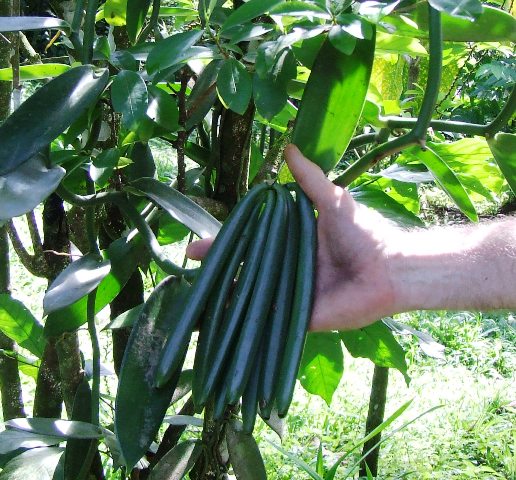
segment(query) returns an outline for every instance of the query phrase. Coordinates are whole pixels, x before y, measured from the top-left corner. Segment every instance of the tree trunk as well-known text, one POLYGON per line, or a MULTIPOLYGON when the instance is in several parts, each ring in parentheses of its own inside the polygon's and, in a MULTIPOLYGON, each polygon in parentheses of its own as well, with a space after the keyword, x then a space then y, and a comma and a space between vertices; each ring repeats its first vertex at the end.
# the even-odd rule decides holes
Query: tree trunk
MULTIPOLYGON (((375 365, 373 376, 365 434, 367 435, 380 425, 384 419, 388 382, 389 368, 375 365)), ((360 472, 360 477, 367 477, 367 467, 374 478, 378 473, 378 466, 380 446, 371 451, 364 460, 361 465, 360 472)), ((381 434, 378 434, 365 443, 361 454, 364 455, 376 445, 381 439, 381 434)))

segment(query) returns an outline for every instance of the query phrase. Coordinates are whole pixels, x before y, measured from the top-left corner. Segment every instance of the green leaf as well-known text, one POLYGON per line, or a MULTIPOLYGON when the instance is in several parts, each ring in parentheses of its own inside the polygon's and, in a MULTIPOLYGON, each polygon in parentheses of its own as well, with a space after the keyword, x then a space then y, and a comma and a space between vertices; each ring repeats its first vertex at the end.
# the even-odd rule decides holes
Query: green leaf
POLYGON ((128 0, 106 0, 104 7, 104 18, 106 22, 110 25, 115 26, 122 26, 126 25, 126 18, 127 6, 128 0))
POLYGON ((186 369, 181 372, 176 388, 174 392, 170 403, 172 405, 178 401, 183 398, 190 392, 192 388, 193 370, 191 369, 186 369))
POLYGON ((148 55, 146 67, 148 72, 151 74, 167 68, 191 58, 193 45, 200 39, 203 33, 201 30, 195 29, 189 31, 177 33, 161 41, 154 46, 148 55))
POLYGON ((147 143, 141 142, 135 142, 127 156, 132 162, 124 168, 124 176, 128 182, 144 177, 152 177, 155 175, 156 169, 154 158, 151 149, 147 143))
POLYGON ((284 107, 288 98, 286 86, 278 82, 274 82, 272 78, 262 79, 256 72, 253 76, 253 95, 255 104, 258 111, 265 119, 270 120, 276 116, 284 107))
POLYGON ((68 439, 72 438, 79 439, 99 439, 104 436, 100 427, 96 425, 87 422, 46 418, 37 418, 18 418, 6 421, 5 426, 10 429, 34 434, 51 436, 63 439, 68 439))
MULTIPOLYGON (((20 81, 29 81, 56 77, 70 70, 72 68, 68 65, 64 64, 44 63, 46 64, 37 64, 20 66, 20 81)), ((12 73, 12 68, 2 68, 0 71, 0 81, 12 81, 13 76, 12 73)))
POLYGON ((203 427, 204 422, 202 418, 197 417, 189 415, 174 415, 170 416, 165 416, 162 422, 175 426, 188 426, 188 425, 196 427, 203 427))
POLYGON ((230 461, 234 471, 237 480, 267 480, 267 476, 262 457, 255 439, 252 435, 244 433, 242 423, 234 419, 227 423, 226 438, 230 461))
MULTIPOLYGON (((39 359, 34 358, 30 358, 26 356, 22 355, 17 352, 8 350, 0 349, 0 355, 16 360, 18 363, 18 368, 20 372, 36 380, 37 380, 38 371, 41 363, 39 359)), ((1 466, 1 460, 0 462, 0 468, 1 466)))
POLYGON ((234 26, 244 24, 257 17, 268 12, 274 7, 282 3, 282 0, 250 0, 232 12, 220 28, 222 32, 234 26))
POLYGON ((442 12, 445 12, 452 16, 468 20, 473 21, 481 15, 483 11, 482 3, 478 0, 429 0, 429 4, 435 9, 442 12))
POLYGON ((0 175, 13 170, 19 165, 35 155, 39 151, 50 143, 69 126, 83 114, 90 105, 94 103, 107 84, 108 78, 107 69, 97 74, 91 66, 86 65, 74 68, 52 80, 39 89, 31 96, 0 125, 0 175))
POLYGON ((4 293, 0 295, 0 330, 20 346, 39 358, 43 357, 46 342, 43 336, 43 327, 23 304, 19 301, 12 298, 9 294, 4 293))
POLYGON ((478 216, 475 207, 460 181, 442 157, 429 147, 426 150, 416 147, 405 152, 415 157, 425 164, 434 177, 436 182, 445 192, 463 213, 472 221, 478 221, 478 216))
POLYGON ((109 260, 103 260, 95 254, 87 254, 69 265, 58 275, 49 287, 45 294, 43 301, 44 314, 48 315, 53 312, 68 306, 92 292, 108 274, 111 268, 109 260))
POLYGON ((387 218, 403 226, 420 227, 424 226, 422 221, 402 204, 384 192, 375 188, 369 188, 366 186, 352 192, 353 198, 357 201, 377 211, 387 218))
POLYGON ((154 385, 154 377, 160 353, 166 339, 170 334, 171 317, 179 314, 188 292, 188 285, 183 279, 169 277, 156 287, 147 301, 138 322, 134 326, 123 358, 115 407, 115 431, 129 471, 145 453, 155 438, 169 405, 177 383, 177 379, 158 389, 154 385))
POLYGON ((346 55, 350 55, 354 51, 356 44, 356 38, 351 35, 340 26, 336 24, 330 31, 328 36, 329 40, 335 48, 339 50, 346 55))
POLYGON ((67 172, 61 166, 55 166, 50 169, 46 167, 45 155, 41 154, 37 154, 20 165, 14 170, 0 176, 0 204, 2 207, 0 210, 0 224, 4 221, 22 215, 31 211, 47 198, 57 187, 67 172))
POLYGON ((101 151, 99 154, 93 161, 89 169, 91 179, 101 188, 106 186, 114 170, 117 166, 121 155, 119 148, 111 148, 101 151))
POLYGON ((368 326, 357 330, 341 331, 339 334, 346 348, 353 357, 357 357, 368 358, 377 365, 397 369, 403 374, 407 383, 409 382, 409 378, 407 374, 407 367, 404 351, 390 330, 383 322, 379 321, 368 326))
POLYGON ((178 242, 183 239, 189 234, 190 230, 181 223, 167 215, 162 215, 159 219, 159 223, 157 239, 160 245, 167 245, 178 242))
POLYGON ((269 10, 270 15, 289 16, 299 17, 318 18, 331 19, 331 15, 323 8, 315 3, 311 3, 295 0, 292 1, 280 3, 269 10))
POLYGON ((126 311, 119 315, 108 324, 104 329, 115 329, 132 327, 139 317, 143 308, 144 304, 140 304, 126 311))
POLYGON ((335 332, 322 332, 318 333, 309 333, 305 345, 298 375, 302 386, 310 393, 317 395, 324 399, 329 406, 331 403, 332 397, 337 388, 342 376, 343 370, 343 357, 342 348, 339 335, 335 332))
POLYGON ((420 40, 406 36, 387 34, 389 33, 378 32, 376 40, 376 50, 380 53, 392 53, 400 55, 407 54, 416 57, 428 57, 428 52, 422 44, 420 40))
POLYGON ((499 167, 507 181, 513 192, 516 194, 516 134, 498 133, 492 138, 488 139, 489 146, 499 167))
POLYGON ((245 113, 252 95, 252 81, 249 73, 244 65, 233 57, 224 62, 219 71, 217 78, 217 92, 220 99, 224 106, 242 115, 245 113))
POLYGON ((60 437, 37 434, 29 432, 14 430, 5 430, 0 433, 0 454, 6 454, 20 448, 35 448, 56 445, 63 441, 60 437))
MULTIPOLYGON (((103 254, 104 257, 111 262, 111 270, 107 276, 101 281, 97 288, 95 303, 95 312, 97 313, 113 300, 123 287, 136 268, 142 257, 142 248, 140 243, 136 241, 128 242, 126 238, 120 238, 111 244, 103 254)), ((44 329, 45 336, 50 337, 58 336, 67 331, 72 331, 84 324, 87 320, 86 315, 87 297, 84 297, 68 307, 61 309, 50 314, 47 318, 44 329)))
POLYGON ((176 132, 179 128, 179 110, 175 98, 157 87, 151 86, 149 88, 150 98, 146 113, 148 117, 152 119, 155 123, 168 132, 176 132))
POLYGON ((69 30, 70 26, 67 22, 61 19, 53 17, 22 16, 13 16, 11 17, 0 17, 0 32, 12 32, 45 29, 43 30, 54 29, 69 30))
POLYGON ((127 0, 126 25, 127 32, 130 40, 133 44, 135 44, 150 7, 151 0, 127 0))
POLYGON ((250 149, 250 153, 249 176, 249 183, 251 184, 264 162, 264 158, 260 150, 259 146, 255 143, 251 142, 250 149))
POLYGON ((221 225, 218 221, 201 207, 181 193, 157 180, 149 178, 141 178, 131 183, 131 186, 139 190, 164 209, 174 218, 186 226, 201 238, 214 237, 218 232, 221 225))
POLYGON ((194 440, 190 439, 178 444, 164 455, 161 459, 153 468, 148 480, 180 480, 184 478, 186 474, 190 471, 201 454, 203 449, 200 440, 194 440))
POLYGON ((49 448, 37 448, 24 452, 17 456, 8 463, 0 475, 0 480, 26 480, 30 479, 47 480, 53 480, 59 478, 58 470, 62 467, 61 460, 64 449, 60 448, 51 447, 49 448))
POLYGON ((132 130, 136 129, 140 120, 146 112, 148 104, 148 96, 147 87, 141 76, 136 72, 126 70, 122 70, 115 78, 111 87, 111 96, 114 110, 122 115, 122 124, 127 129, 132 130))

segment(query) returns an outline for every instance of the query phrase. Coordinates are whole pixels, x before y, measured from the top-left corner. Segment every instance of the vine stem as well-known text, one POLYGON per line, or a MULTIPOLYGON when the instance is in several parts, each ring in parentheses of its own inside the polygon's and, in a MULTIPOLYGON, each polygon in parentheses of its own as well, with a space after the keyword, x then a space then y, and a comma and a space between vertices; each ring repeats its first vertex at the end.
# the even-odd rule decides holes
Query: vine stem
POLYGON ((440 12, 428 5, 429 13, 429 71, 428 78, 419 115, 414 124, 411 131, 400 137, 375 147, 350 166, 333 182, 338 185, 346 186, 382 159, 398 152, 409 146, 418 144, 425 148, 426 135, 437 100, 441 78, 442 64, 442 33, 440 12))
POLYGON ((121 211, 125 214, 134 225, 142 237, 154 260, 159 267, 169 275, 183 276, 188 280, 193 280, 199 269, 185 269, 175 264, 165 256, 152 230, 136 209, 127 198, 126 194, 122 192, 102 192, 97 194, 84 196, 78 195, 69 191, 61 184, 56 191, 61 198, 70 204, 85 207, 108 203, 112 203, 119 207, 121 211))
POLYGON ((508 100, 496 118, 490 123, 485 127, 485 133, 486 137, 492 137, 505 126, 516 111, 516 84, 513 88, 508 100))
POLYGON ((98 4, 98 0, 87 0, 87 4, 86 13, 84 21, 84 27, 83 29, 84 33, 82 49, 83 57, 83 64, 91 64, 93 57, 93 46, 95 35, 95 21, 98 4))

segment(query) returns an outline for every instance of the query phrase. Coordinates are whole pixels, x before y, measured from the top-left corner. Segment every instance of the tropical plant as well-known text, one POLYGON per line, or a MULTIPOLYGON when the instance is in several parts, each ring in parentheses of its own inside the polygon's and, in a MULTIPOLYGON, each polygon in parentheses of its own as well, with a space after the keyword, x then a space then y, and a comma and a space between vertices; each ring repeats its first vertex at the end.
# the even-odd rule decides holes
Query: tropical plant
MULTIPOLYGON (((511 67, 516 22, 501 2, 489 7, 476 0, 450 1, 254 0, 176 0, 52 1, 23 16, 18 2, 3 0, 0 21, 0 226, 0 330, 6 369, 0 370, 5 431, 0 433, 1 478, 33 477, 45 469, 48 478, 76 479, 105 476, 98 444, 105 443, 114 468, 139 478, 223 478, 231 468, 238 479, 267 478, 259 449, 250 431, 258 413, 274 428, 281 429, 274 401, 256 402, 258 374, 253 367, 271 371, 260 349, 263 332, 241 328, 253 342, 239 341, 237 350, 246 367, 240 385, 218 405, 210 395, 199 401, 205 375, 212 374, 215 392, 225 385, 206 352, 198 347, 202 368, 182 369, 193 329, 203 313, 199 345, 211 311, 228 316, 224 309, 234 277, 268 280, 257 259, 231 260, 231 247, 252 238, 255 253, 264 246, 256 240, 261 231, 269 246, 285 247, 274 201, 299 206, 299 213, 288 215, 311 233, 313 211, 299 190, 293 197, 282 185, 296 191, 292 176, 282 161, 282 148, 292 140, 340 185, 349 187, 356 199, 404 226, 421 225, 418 185, 434 183, 467 218, 477 222, 479 202, 495 203, 510 190, 516 191, 516 136, 509 131, 516 104, 511 67), (25 268, 48 281, 41 321, 9 293, 8 235, 25 268), (119 379, 113 417, 101 413, 101 402, 114 402, 102 392, 99 335, 96 315, 109 304, 112 359, 119 379), (201 238, 216 235, 228 212, 216 248, 198 270, 171 262, 164 247, 185 239, 190 232, 201 238), (174 171, 157 176, 151 145, 158 140, 175 150, 174 171), (25 419, 18 371, 34 375, 33 417, 25 419), (76 330, 87 324, 93 359, 88 376, 76 330), (19 236, 13 217, 26 215, 33 253, 19 236), (147 271, 162 279, 144 303, 142 274, 147 271), (472 74, 470 67, 477 52, 496 52, 472 74), (200 434, 181 440, 186 427, 203 427, 200 434), (180 415, 166 417, 168 408, 181 400, 180 415), (271 227, 255 227, 271 213, 271 227), (241 391, 245 389, 242 405, 243 424, 238 420, 241 391), (457 80, 457 65, 469 72, 457 80), (438 101, 443 116, 433 118, 438 101), (27 95, 22 103, 19 91, 24 85, 27 95), (43 239, 36 216, 42 215, 43 239), (497 107, 486 111, 484 99, 497 107), (63 401, 68 421, 61 419, 63 401)), ((287 385, 278 413, 285 416, 297 375, 303 388, 330 403, 343 374, 343 345, 353 354, 373 360, 386 389, 386 367, 408 374, 403 351, 388 325, 381 322, 357 331, 309 334, 302 350, 311 296, 285 290, 274 303, 288 298, 306 316, 290 328, 294 344, 287 343, 286 378, 275 372, 271 381, 287 385)), ((240 363, 232 360, 232 338, 215 326, 208 344, 210 355, 229 355, 234 375, 240 363)), ((364 459, 378 451, 383 418, 370 418, 364 459)), ((309 293, 312 272, 308 268, 295 287, 309 293)), ((301 265, 314 254, 313 247, 300 239, 301 265)), ((259 317, 268 315, 259 298, 252 303, 259 317)), ((375 458, 366 463, 364 471, 376 476, 375 458)), ((298 253, 289 241, 292 253, 283 257, 295 263, 298 253)), ((285 279, 292 282, 294 269, 285 269, 285 279)), ((373 396, 386 398, 373 384, 373 396)), ((240 287, 249 299, 252 289, 240 287)))

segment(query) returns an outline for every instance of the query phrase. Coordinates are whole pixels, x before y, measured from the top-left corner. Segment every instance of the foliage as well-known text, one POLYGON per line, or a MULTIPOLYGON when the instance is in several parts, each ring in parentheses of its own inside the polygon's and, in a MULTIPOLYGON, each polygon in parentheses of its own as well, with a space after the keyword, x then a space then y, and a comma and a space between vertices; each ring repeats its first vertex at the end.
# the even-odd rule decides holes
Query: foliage
MULTIPOLYGON (((214 421, 211 404, 205 409, 201 437, 178 442, 185 425, 171 425, 160 441, 155 462, 148 454, 177 388, 186 389, 180 366, 168 384, 158 390, 154 374, 163 342, 182 338, 169 320, 184 308, 184 290, 197 291, 188 284, 198 272, 169 260, 162 245, 178 243, 190 231, 202 238, 215 235, 221 225, 209 212, 223 219, 252 183, 267 179, 292 180, 277 150, 288 140, 295 117, 293 139, 328 171, 337 184, 351 187, 355 198, 404 226, 420 225, 418 187, 430 184, 440 188, 471 221, 478 221, 478 199, 495 204, 515 186, 514 134, 510 130, 515 104, 512 46, 516 21, 503 9, 481 5, 480 1, 377 2, 256 0, 228 2, 213 0, 167 2, 139 0, 97 2, 76 0, 22 16, 0 17, 0 32, 45 32, 47 47, 18 68, 19 51, 11 67, 0 69, 0 82, 37 82, 38 87, 0 126, 0 225, 7 224, 14 243, 18 237, 12 219, 54 199, 71 205, 67 213, 82 212, 73 230, 82 256, 61 271, 50 273, 36 225, 30 224, 35 258, 47 267, 38 269, 23 245, 16 244, 23 262, 52 282, 44 300, 44 328, 22 303, 0 292, 0 329, 21 347, 44 360, 45 346, 72 334, 87 323, 93 351, 91 400, 79 422, 36 418, 8 423, 5 437, 17 437, 19 442, 1 451, 8 454, 19 447, 30 448, 7 462, 1 476, 10 479, 35 474, 64 479, 74 467, 86 479, 99 440, 106 444, 116 468, 138 469, 157 479, 165 471, 173 478, 207 478, 211 469, 222 475, 231 468, 238 479, 267 478, 256 440, 237 421, 238 406, 229 406, 222 421, 214 421), (144 306, 110 324, 115 331, 133 325, 123 361, 116 360, 119 378, 114 425, 99 425, 101 395, 100 360, 95 315, 110 303, 113 310, 133 276, 150 269, 168 278, 155 288, 144 306), (156 166, 149 144, 158 140, 177 150, 177 179, 155 178, 156 166), (459 65, 454 79, 441 76, 441 65, 459 65), (88 441, 88 454, 81 454, 72 441, 88 441), (62 51, 69 55, 64 64, 52 57, 62 51), (56 445, 69 439, 66 451, 56 445), (432 118, 437 104, 441 117, 432 118)), ((343 375, 343 344, 352 355, 400 370, 408 381, 405 353, 388 327, 381 323, 358 331, 309 335, 298 376, 303 387, 330 404, 343 375)), ((319 454, 314 478, 334 478, 341 460, 326 472, 319 454)), ((189 337, 174 349, 184 363, 189 337)), ((187 424, 200 422, 191 410, 187 424)), ((142 303, 132 291, 135 301, 124 312, 142 303)), ((279 432, 282 422, 268 421, 279 432)), ((439 338, 449 348, 450 338, 439 338)))

